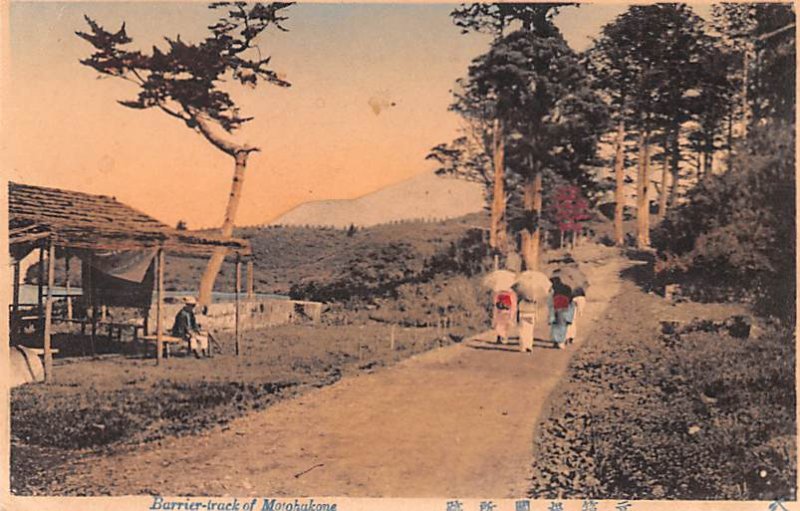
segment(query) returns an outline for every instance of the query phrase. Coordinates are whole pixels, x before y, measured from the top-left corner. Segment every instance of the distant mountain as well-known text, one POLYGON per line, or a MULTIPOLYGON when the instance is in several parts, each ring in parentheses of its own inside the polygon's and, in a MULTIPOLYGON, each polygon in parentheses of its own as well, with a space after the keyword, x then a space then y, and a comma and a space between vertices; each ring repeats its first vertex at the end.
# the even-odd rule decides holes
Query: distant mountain
POLYGON ((298 225, 346 227, 352 224, 359 227, 370 226, 400 220, 431 219, 445 219, 458 217, 483 210, 484 201, 481 186, 476 183, 450 178, 439 177, 432 173, 426 173, 355 199, 343 200, 327 200, 310 202, 299 205, 272 222, 273 225, 298 225))

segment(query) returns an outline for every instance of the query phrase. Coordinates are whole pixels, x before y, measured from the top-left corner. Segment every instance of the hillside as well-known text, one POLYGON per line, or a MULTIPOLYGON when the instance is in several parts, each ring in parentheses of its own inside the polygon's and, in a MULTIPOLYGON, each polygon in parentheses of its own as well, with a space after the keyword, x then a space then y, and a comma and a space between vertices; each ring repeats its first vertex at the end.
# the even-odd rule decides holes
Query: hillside
POLYGON ((272 222, 273 225, 316 226, 328 226, 345 228, 352 224, 360 227, 371 226, 401 220, 454 218, 471 213, 482 211, 484 204, 482 188, 478 184, 450 178, 442 178, 430 173, 426 173, 355 199, 347 200, 329 200, 304 203, 291 210, 272 222))
MULTIPOLYGON (((288 294, 292 286, 314 281, 318 283, 332 282, 359 267, 363 272, 374 273, 376 278, 391 278, 395 272, 420 272, 427 260, 449 248, 451 244, 463 238, 470 229, 481 228, 489 223, 485 214, 476 213, 449 220, 435 222, 413 221, 380 225, 356 230, 348 235, 347 229, 276 226, 249 227, 237 229, 235 235, 250 240, 254 252, 255 290, 260 293, 288 294)), ((194 289, 207 262, 203 259, 176 257, 167 257, 165 283, 168 289, 194 289)), ((226 263, 216 283, 215 290, 230 291, 234 290, 235 275, 234 264, 226 263)))

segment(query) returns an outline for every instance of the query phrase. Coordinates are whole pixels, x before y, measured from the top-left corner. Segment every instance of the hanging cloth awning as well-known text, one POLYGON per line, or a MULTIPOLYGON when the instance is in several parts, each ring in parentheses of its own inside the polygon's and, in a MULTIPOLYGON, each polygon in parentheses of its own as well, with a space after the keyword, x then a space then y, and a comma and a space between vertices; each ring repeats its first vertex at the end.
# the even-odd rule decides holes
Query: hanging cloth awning
POLYGON ((82 261, 82 284, 84 291, 84 300, 88 306, 99 306, 103 305, 121 307, 150 308, 154 286, 154 263, 156 250, 142 250, 140 251, 107 251, 85 252, 79 255, 82 261))

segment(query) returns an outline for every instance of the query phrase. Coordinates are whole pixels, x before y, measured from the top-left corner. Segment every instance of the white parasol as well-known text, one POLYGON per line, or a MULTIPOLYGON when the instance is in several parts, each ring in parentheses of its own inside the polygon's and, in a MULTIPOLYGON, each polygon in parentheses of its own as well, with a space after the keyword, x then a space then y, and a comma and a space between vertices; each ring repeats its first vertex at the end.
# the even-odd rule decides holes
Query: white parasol
POLYGON ((483 277, 482 284, 493 291, 497 291, 510 290, 516 280, 516 274, 507 270, 496 270, 483 277))
POLYGON ((514 286, 515 290, 524 298, 534 301, 545 297, 552 287, 550 279, 543 273, 538 271, 529 270, 521 273, 518 277, 514 286))
POLYGON ((559 277, 562 283, 574 289, 578 288, 582 288, 584 291, 588 289, 589 285, 588 280, 583 272, 576 267, 569 266, 552 271, 551 278, 559 277))

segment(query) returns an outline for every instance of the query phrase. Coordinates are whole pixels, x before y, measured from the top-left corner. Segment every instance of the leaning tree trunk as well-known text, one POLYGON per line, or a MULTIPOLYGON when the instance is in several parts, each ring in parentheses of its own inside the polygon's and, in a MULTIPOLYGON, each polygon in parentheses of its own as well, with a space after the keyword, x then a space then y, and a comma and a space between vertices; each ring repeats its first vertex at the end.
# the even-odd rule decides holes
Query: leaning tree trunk
MULTIPOLYGON (((235 153, 235 168, 230 192, 221 229, 221 237, 226 238, 232 237, 236 215, 241 198, 242 189, 248 156, 248 151, 240 151, 235 153)), ((201 306, 210 304, 215 281, 224 261, 226 253, 226 248, 216 248, 212 255, 201 278, 198 301, 201 306)))
POLYGON ((505 221, 505 206, 504 171, 504 146, 503 127, 500 119, 495 119, 493 133, 493 152, 494 174, 493 200, 491 210, 490 241, 490 247, 496 251, 502 253, 507 252, 507 237, 505 221))
MULTIPOLYGON (((249 153, 260 151, 257 147, 237 144, 225 139, 216 132, 211 121, 207 118, 206 114, 195 109, 190 109, 189 113, 193 122, 193 127, 218 149, 234 158, 235 166, 231 189, 221 229, 221 236, 228 239, 233 233, 235 219, 241 197, 245 170, 249 153)), ((199 305, 210 305, 215 280, 221 268, 226 252, 225 248, 219 248, 214 251, 201 278, 198 300, 199 305)))
POLYGON ((540 225, 541 221, 542 197, 542 175, 535 168, 533 174, 526 179, 523 192, 524 210, 537 214, 537 223, 536 228, 531 231, 528 227, 522 231, 522 253, 526 270, 534 270, 538 269, 541 243, 541 229, 540 225))
POLYGON ((637 180, 637 248, 647 248, 649 245, 649 184, 648 168, 649 148, 647 133, 643 130, 640 132, 637 180))
POLYGON ((625 132, 624 125, 624 121, 620 120, 615 144, 616 148, 615 153, 615 176, 616 180, 615 195, 615 208, 614 219, 615 241, 617 246, 623 246, 625 241, 623 224, 624 216, 624 187, 625 183, 624 166, 624 138, 625 132))

